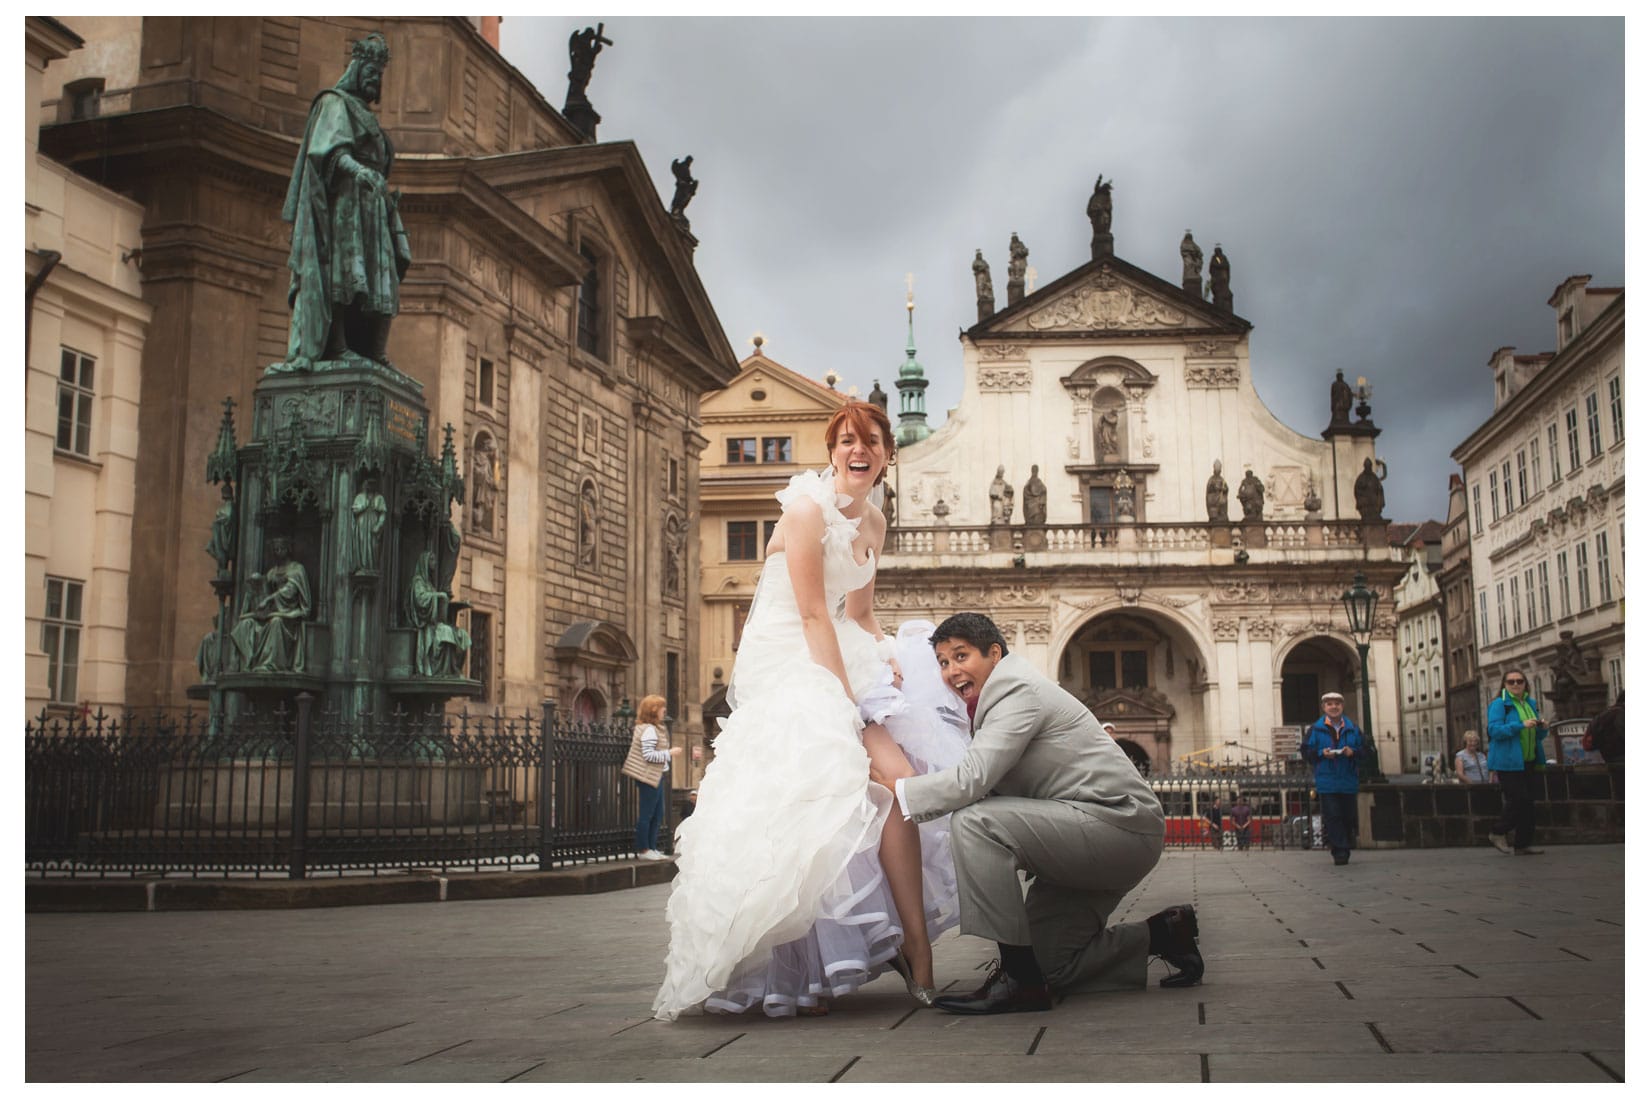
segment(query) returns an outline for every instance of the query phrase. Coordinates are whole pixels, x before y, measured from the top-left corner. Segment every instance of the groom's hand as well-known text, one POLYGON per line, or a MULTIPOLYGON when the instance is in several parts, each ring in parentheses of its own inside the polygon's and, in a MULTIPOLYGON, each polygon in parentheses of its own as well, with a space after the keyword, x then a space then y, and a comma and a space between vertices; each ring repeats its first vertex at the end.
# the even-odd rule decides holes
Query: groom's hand
POLYGON ((870 781, 887 789, 892 793, 896 793, 894 781, 889 779, 885 776, 872 765, 869 772, 870 781))

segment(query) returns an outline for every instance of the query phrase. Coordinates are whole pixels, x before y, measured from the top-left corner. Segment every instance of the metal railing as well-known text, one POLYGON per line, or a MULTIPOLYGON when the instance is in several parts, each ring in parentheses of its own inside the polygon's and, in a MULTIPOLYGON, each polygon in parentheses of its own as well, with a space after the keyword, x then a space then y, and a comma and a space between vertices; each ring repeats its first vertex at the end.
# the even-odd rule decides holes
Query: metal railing
POLYGON ((1166 822, 1166 848, 1238 851, 1253 849, 1283 850, 1321 846, 1320 830, 1314 824, 1313 769, 1298 759, 1278 759, 1242 764, 1189 764, 1178 762, 1169 772, 1152 774, 1147 780, 1163 805, 1166 822), (1249 822, 1240 826, 1232 820, 1232 805, 1240 796, 1249 802, 1249 822))
MULTIPOLYGON (((111 874, 290 876, 430 870, 538 869, 632 855, 638 806, 637 784, 619 771, 631 741, 633 718, 627 707, 603 722, 559 722, 555 703, 545 703, 538 714, 405 715, 345 724, 300 696, 295 707, 228 718, 192 712, 127 712, 29 722, 25 732, 25 858, 27 870, 49 876, 101 876, 111 874)), ((669 791, 660 848, 670 851, 669 791)))

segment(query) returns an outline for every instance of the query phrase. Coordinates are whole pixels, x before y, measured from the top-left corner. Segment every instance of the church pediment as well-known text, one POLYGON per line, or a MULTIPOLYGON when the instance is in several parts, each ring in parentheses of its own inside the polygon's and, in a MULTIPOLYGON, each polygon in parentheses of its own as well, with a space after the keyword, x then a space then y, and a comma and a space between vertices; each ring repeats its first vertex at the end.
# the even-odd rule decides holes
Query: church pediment
POLYGON ((1140 721, 1149 722, 1170 720, 1175 716, 1175 708, 1162 693, 1150 688, 1133 689, 1115 689, 1103 692, 1085 699, 1092 712, 1103 721, 1123 722, 1140 721))
POLYGON ((1047 337, 1117 333, 1242 332, 1250 326, 1240 318, 1216 310, 1214 306, 1161 279, 1114 257, 1089 263, 980 323, 969 334, 977 340, 1012 336, 1047 337))

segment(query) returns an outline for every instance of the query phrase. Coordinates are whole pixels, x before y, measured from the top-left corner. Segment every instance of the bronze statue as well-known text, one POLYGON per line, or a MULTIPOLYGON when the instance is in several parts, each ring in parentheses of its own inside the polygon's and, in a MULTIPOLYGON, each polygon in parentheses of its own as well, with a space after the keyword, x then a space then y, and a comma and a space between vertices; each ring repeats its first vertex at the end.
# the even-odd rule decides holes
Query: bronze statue
POLYGON ((569 48, 571 70, 568 74, 569 85, 567 99, 571 101, 585 98, 585 91, 591 78, 596 58, 605 45, 615 44, 603 35, 605 24, 600 22, 595 29, 587 27, 570 35, 569 48))
POLYGON ((1382 519, 1381 513, 1384 507, 1384 491, 1380 476, 1374 472, 1371 458, 1365 458, 1362 471, 1355 480, 1353 488, 1355 503, 1361 518, 1366 522, 1376 522, 1382 519))
POLYGON ((380 545, 380 535, 386 523, 387 503, 379 488, 378 478, 369 476, 364 480, 351 505, 352 522, 350 536, 352 570, 357 573, 371 574, 378 572, 378 549, 380 545))
POLYGON ((672 161, 671 168, 676 181, 674 192, 670 207, 671 216, 685 221, 685 209, 696 193, 699 185, 698 181, 691 176, 691 166, 694 158, 690 155, 683 159, 672 161))
POLYGON ((995 313, 994 295, 988 263, 983 258, 982 251, 977 249, 975 259, 971 265, 976 284, 977 312, 977 319, 982 322, 995 313))
POLYGON ((1203 252, 1193 239, 1191 230, 1187 229, 1180 246, 1180 252, 1183 263, 1183 288, 1189 292, 1197 294, 1201 299, 1203 252))
POLYGON ((1350 414, 1353 406, 1354 394, 1351 386, 1344 380, 1343 371, 1338 370, 1330 388, 1331 426, 1350 424, 1350 414))
POLYGON ((1035 464, 1031 468, 1031 475, 1023 490, 1023 510, 1025 525, 1040 526, 1046 524, 1047 510, 1047 490, 1039 476, 1039 467, 1035 464))
POLYGON ((418 630, 414 658, 416 672, 421 676, 438 677, 461 676, 464 657, 471 645, 467 632, 449 623, 450 595, 434 582, 434 553, 428 549, 420 553, 408 591, 407 614, 409 624, 418 630))
POLYGON ((250 575, 246 589, 250 604, 240 617, 231 635, 240 657, 242 670, 254 672, 305 672, 302 621, 310 615, 312 603, 307 573, 302 564, 291 559, 291 539, 279 535, 270 542, 270 551, 275 563, 266 573, 250 575))
POLYGON ((1262 519, 1265 495, 1264 485, 1254 474, 1252 469, 1246 469, 1246 474, 1239 487, 1238 496, 1245 521, 1257 521, 1262 519))
POLYGON ((368 105, 379 100, 389 51, 383 36, 374 32, 354 44, 351 62, 337 84, 314 98, 282 212, 283 219, 293 224, 288 299, 292 313, 285 370, 311 370, 318 361, 337 361, 349 355, 389 365, 385 355, 391 322, 399 311, 399 287, 412 259, 398 209, 399 194, 385 189, 394 158, 393 146, 368 105))
POLYGON ((234 560, 237 539, 236 504, 232 484, 226 480, 221 486, 222 503, 214 516, 206 551, 217 564, 220 577, 229 575, 230 563, 234 560))
POLYGON ((1104 180, 1103 173, 1097 180, 1094 191, 1087 205, 1087 214, 1092 224, 1091 256, 1095 261, 1111 256, 1113 250, 1111 229, 1112 211, 1111 183, 1104 180))
POLYGON ((1228 485, 1221 473, 1222 467, 1220 460, 1214 460, 1213 471, 1206 484, 1206 507, 1209 521, 1223 523, 1229 521, 1228 485))

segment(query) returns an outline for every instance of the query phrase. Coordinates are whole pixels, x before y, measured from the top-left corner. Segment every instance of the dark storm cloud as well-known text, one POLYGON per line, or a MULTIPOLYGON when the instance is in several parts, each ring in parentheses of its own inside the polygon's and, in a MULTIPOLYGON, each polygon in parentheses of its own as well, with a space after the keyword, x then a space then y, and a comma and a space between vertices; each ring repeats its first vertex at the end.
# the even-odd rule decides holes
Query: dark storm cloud
MULTIPOLYGON (((836 368, 846 386, 890 388, 905 342, 904 275, 916 274, 918 353, 928 372, 930 423, 937 427, 961 393, 958 329, 975 322, 970 260, 982 247, 1003 304, 1009 232, 1021 234, 1041 286, 1088 260, 1086 202, 1098 172, 1115 178, 1117 254, 1175 283, 1179 281, 1178 240, 1189 226, 1208 256, 1218 241, 1231 258, 1236 311, 1254 324, 1251 367, 1259 394, 1285 424, 1314 437, 1327 421, 1327 388, 1336 367, 1374 381, 1379 453, 1389 462, 1388 513, 1398 519, 1442 518, 1452 449, 1490 413, 1487 357, 1504 343, 1532 353, 1553 347, 1550 291, 1569 274, 1592 273, 1595 285, 1621 285, 1624 277, 1624 36, 1622 19, 1160 20, 671 19, 632 17, 606 20, 613 46, 600 55, 589 91, 605 140, 635 140, 668 201, 671 159, 692 152, 701 188, 688 212, 701 242, 695 262, 737 353, 759 329, 773 358, 814 377, 836 368)), ((565 93, 567 35, 596 17, 506 18, 503 52, 558 107, 565 93)))

